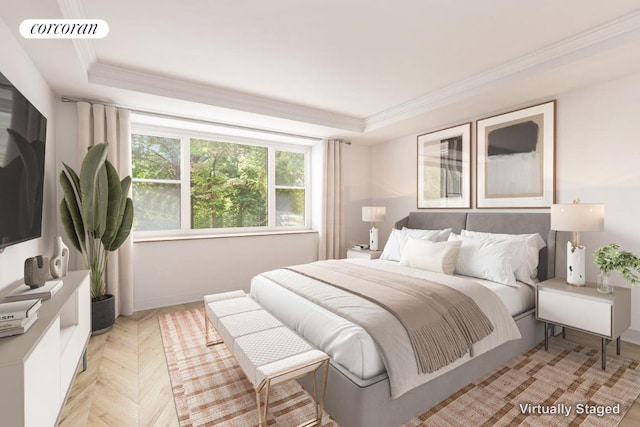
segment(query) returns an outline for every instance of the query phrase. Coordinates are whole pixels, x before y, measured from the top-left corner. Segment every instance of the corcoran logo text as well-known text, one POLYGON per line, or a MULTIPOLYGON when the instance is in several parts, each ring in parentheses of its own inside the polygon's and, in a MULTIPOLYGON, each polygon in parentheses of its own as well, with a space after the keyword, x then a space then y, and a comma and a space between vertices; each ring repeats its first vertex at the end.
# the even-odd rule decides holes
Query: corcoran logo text
POLYGON ((106 37, 109 31, 109 27, 106 21, 99 19, 28 19, 21 22, 19 29, 22 36, 29 39, 72 39, 77 38, 98 39, 106 37))

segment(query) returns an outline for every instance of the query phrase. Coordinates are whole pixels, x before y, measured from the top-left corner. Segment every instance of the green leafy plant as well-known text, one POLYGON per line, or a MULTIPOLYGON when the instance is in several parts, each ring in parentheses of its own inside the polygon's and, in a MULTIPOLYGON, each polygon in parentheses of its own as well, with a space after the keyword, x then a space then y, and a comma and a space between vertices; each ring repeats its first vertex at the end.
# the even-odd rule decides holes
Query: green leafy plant
POLYGON ((622 274, 623 277, 633 285, 640 283, 640 278, 637 273, 640 271, 640 258, 628 251, 621 251, 619 245, 612 243, 597 249, 594 253, 594 263, 605 273, 616 271, 622 274))
POLYGON ((75 248, 81 252, 90 270, 91 296, 92 300, 102 300, 106 292, 105 276, 107 261, 107 252, 117 250, 124 242, 130 233, 132 225, 134 212, 132 200, 128 196, 132 178, 128 176, 121 180, 114 167, 107 159, 108 146, 106 142, 91 147, 84 158, 79 175, 70 167, 63 163, 65 170, 60 173, 60 182, 64 192, 64 197, 60 204, 61 219, 67 236, 75 248))

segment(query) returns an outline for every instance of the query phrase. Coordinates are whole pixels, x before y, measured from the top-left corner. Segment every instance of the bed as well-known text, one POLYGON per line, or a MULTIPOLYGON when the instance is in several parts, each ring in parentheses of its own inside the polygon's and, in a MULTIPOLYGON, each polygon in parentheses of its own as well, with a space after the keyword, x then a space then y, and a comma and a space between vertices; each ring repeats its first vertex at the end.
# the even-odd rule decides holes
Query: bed
MULTIPOLYGON (((533 287, 523 286, 517 288, 495 285, 488 281, 479 284, 489 289, 500 299, 515 322, 519 339, 509 338, 502 344, 488 351, 484 350, 463 357, 441 370, 422 384, 415 383, 408 389, 399 390, 390 380, 374 340, 356 324, 348 321, 260 275, 252 280, 251 294, 260 304, 309 341, 330 354, 331 362, 325 408, 342 427, 377 426, 396 426, 429 409, 450 395, 519 354, 523 353, 544 339, 543 325, 534 319, 533 287)), ((549 230, 549 214, 539 213, 433 212, 413 212, 395 224, 396 229, 406 228, 428 230, 451 228, 457 235, 463 230, 483 232, 513 234, 538 233, 547 245, 539 252, 538 281, 554 277, 555 243, 555 232, 549 230)), ((390 261, 379 261, 375 266, 383 270, 395 268, 390 261)), ((310 388, 311 382, 303 382, 303 387, 310 388)))

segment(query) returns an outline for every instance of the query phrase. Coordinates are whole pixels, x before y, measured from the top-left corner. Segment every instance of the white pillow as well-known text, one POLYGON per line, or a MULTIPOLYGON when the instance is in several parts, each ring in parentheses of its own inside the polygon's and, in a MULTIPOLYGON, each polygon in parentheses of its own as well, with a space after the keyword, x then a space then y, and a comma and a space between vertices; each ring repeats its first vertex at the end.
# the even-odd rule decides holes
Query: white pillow
POLYGON ((426 240, 422 240, 410 237, 404 248, 400 262, 401 265, 428 271, 452 275, 455 269, 462 241, 433 242, 426 240))
POLYGON ((395 261, 399 261, 401 257, 399 237, 402 231, 397 229, 392 229, 391 233, 383 249, 380 259, 385 260, 395 261))
POLYGON ((538 233, 528 234, 519 234, 517 235, 511 234, 491 233, 462 230, 461 236, 479 239, 510 240, 517 243, 517 249, 513 259, 513 266, 516 279, 522 282, 533 286, 537 281, 539 257, 539 251, 547 245, 538 233))
POLYGON ((452 228, 450 228, 439 230, 410 229, 406 227, 403 227, 402 231, 405 236, 407 236, 405 239, 405 244, 408 237, 413 237, 418 239, 434 241, 440 242, 447 241, 449 236, 452 231, 452 228))
POLYGON ((452 233, 449 237, 449 241, 462 241, 461 245, 455 271, 458 274, 485 279, 516 288, 520 286, 516 281, 512 264, 513 256, 517 249, 517 242, 509 240, 476 239, 465 237, 452 233))
POLYGON ((382 253, 379 259, 394 261, 400 261, 403 249, 409 238, 410 237, 422 240, 437 241, 446 241, 451 229, 439 230, 431 230, 409 229, 405 227, 401 230, 393 229, 386 243, 382 253))

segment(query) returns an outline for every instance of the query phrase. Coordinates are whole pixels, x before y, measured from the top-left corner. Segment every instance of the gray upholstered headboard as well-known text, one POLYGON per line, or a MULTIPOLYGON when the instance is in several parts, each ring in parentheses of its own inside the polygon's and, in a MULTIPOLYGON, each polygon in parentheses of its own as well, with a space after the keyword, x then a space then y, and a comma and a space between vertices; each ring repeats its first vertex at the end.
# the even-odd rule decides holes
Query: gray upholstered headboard
POLYGON ((452 228, 454 233, 459 233, 463 229, 475 231, 512 234, 525 234, 538 233, 548 245, 541 250, 539 256, 540 262, 538 268, 538 279, 542 281, 555 276, 555 264, 556 232, 550 229, 550 215, 546 213, 512 213, 490 212, 411 212, 408 216, 395 223, 395 228, 400 229, 404 227, 416 229, 437 229, 452 228))

